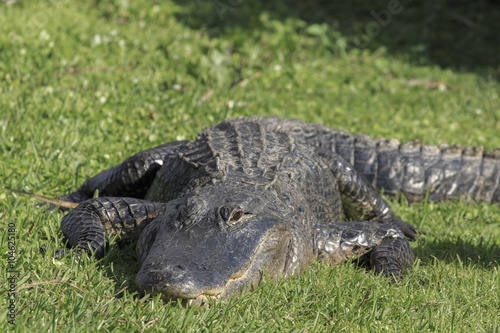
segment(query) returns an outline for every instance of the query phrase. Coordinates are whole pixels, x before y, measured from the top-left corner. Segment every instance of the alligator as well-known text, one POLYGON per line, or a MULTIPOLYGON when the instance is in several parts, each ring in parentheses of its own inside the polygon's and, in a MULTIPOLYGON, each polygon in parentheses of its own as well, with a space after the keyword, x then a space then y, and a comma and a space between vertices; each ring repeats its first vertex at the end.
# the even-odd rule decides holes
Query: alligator
MULTIPOLYGON (((77 191, 64 195, 59 199, 79 204, 62 218, 61 228, 70 245, 78 254, 87 253, 99 259, 104 257, 110 235, 119 234, 121 241, 137 241, 137 256, 142 265, 135 280, 141 291, 169 299, 181 299, 191 304, 227 298, 257 286, 266 274, 273 281, 300 273, 316 259, 335 264, 354 258, 391 279, 400 279, 416 259, 408 241, 419 237, 420 230, 397 217, 379 191, 390 196, 404 196, 410 202, 426 198, 437 201, 458 197, 477 201, 500 202, 500 149, 487 152, 482 147, 436 146, 423 145, 417 140, 401 144, 396 139, 376 139, 293 119, 254 117, 230 119, 205 129, 192 141, 176 141, 143 151, 85 181, 77 191)), ((55 255, 61 255, 66 250, 58 250, 55 255)))

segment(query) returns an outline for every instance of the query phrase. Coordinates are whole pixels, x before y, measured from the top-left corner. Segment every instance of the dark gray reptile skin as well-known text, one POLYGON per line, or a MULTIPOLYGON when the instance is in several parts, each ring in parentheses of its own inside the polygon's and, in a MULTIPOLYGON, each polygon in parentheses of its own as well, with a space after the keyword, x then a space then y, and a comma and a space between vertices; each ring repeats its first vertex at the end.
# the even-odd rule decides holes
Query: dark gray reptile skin
POLYGON ((415 260, 406 237, 417 238, 418 230, 395 216, 387 203, 374 188, 382 189, 389 195, 403 195, 410 201, 420 200, 428 193, 430 200, 442 200, 459 196, 490 202, 500 202, 500 150, 486 152, 480 147, 444 146, 422 146, 418 140, 400 145, 396 140, 375 139, 296 120, 252 117, 229 120, 205 129, 194 141, 173 142, 141 152, 87 180, 77 191, 61 197, 64 201, 83 202, 62 219, 62 229, 71 246, 86 252, 92 251, 98 259, 104 255, 109 234, 120 232, 123 239, 138 239, 137 254, 143 265, 137 277, 139 288, 151 293, 160 293, 166 298, 181 298, 197 303, 209 298, 223 298, 238 294, 242 289, 259 283, 265 269, 271 279, 297 274, 317 258, 334 264, 356 256, 366 259, 377 273, 399 277, 415 260), (91 199, 95 190, 99 190, 100 198, 91 199))

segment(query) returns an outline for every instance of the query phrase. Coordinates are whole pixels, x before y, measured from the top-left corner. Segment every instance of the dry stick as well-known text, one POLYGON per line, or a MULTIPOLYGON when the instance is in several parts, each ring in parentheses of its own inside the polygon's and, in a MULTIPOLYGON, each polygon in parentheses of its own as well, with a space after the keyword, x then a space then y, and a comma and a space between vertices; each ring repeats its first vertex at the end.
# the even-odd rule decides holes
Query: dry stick
POLYGON ((35 224, 35 222, 33 222, 28 230, 27 236, 28 235, 29 236, 35 224))
POLYGON ((457 21, 461 23, 471 29, 474 29, 475 27, 475 23, 469 19, 461 15, 456 12, 452 12, 451 15, 452 18, 457 21))
POLYGON ((80 204, 71 202, 58 199, 50 198, 35 194, 26 192, 25 191, 17 190, 7 187, 5 187, 5 189, 10 191, 24 195, 30 196, 30 197, 50 203, 59 206, 67 208, 74 208, 78 206, 80 204))

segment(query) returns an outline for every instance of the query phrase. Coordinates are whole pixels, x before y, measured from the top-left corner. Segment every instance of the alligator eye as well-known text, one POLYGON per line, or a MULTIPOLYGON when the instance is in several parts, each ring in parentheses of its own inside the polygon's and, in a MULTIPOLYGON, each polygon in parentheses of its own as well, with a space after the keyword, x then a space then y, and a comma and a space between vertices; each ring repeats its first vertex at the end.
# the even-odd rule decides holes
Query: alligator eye
POLYGON ((237 222, 241 219, 244 214, 242 210, 241 209, 236 211, 231 215, 231 216, 228 221, 229 224, 233 224, 237 222))

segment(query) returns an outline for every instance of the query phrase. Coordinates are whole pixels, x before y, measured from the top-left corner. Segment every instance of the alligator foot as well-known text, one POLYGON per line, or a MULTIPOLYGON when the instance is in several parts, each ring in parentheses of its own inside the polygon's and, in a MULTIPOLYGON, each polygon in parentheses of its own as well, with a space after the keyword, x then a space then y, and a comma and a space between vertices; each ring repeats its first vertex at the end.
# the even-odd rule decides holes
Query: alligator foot
POLYGON ((425 232, 420 230, 407 222, 404 221, 393 215, 392 216, 378 220, 375 222, 379 223, 393 226, 398 228, 405 236, 411 240, 416 240, 420 237, 418 236, 426 234, 425 232))
POLYGON ((108 241, 108 234, 113 233, 121 233, 121 238, 132 238, 141 232, 148 223, 164 212, 166 208, 166 204, 131 198, 101 197, 88 200, 80 204, 67 215, 63 217, 61 224, 64 235, 68 238, 70 246, 77 249, 82 252, 92 253, 98 259, 103 258, 108 241))
MULTIPOLYGON (((80 257, 82 252, 81 251, 77 251, 75 252, 68 249, 58 249, 54 251, 53 258, 58 259, 59 259, 68 255, 72 254, 76 256, 78 258, 80 257)), ((45 253, 53 250, 53 248, 52 247, 44 246, 40 246, 39 249, 41 253, 45 253)))
POLYGON ((412 265, 415 259, 409 243, 404 234, 393 224, 380 224, 368 221, 357 221, 353 222, 321 223, 315 227, 314 236, 314 242, 317 253, 320 260, 335 264, 353 258, 360 258, 362 262, 368 262, 371 268, 374 268, 376 273, 391 277, 399 278, 403 276, 403 271, 412 265))
POLYGON ((387 238, 382 241, 382 243, 375 247, 370 254, 370 266, 374 269, 376 274, 381 274, 392 279, 392 283, 403 278, 403 273, 404 269, 412 265, 415 259, 415 256, 407 240, 397 237, 395 238, 387 238))

